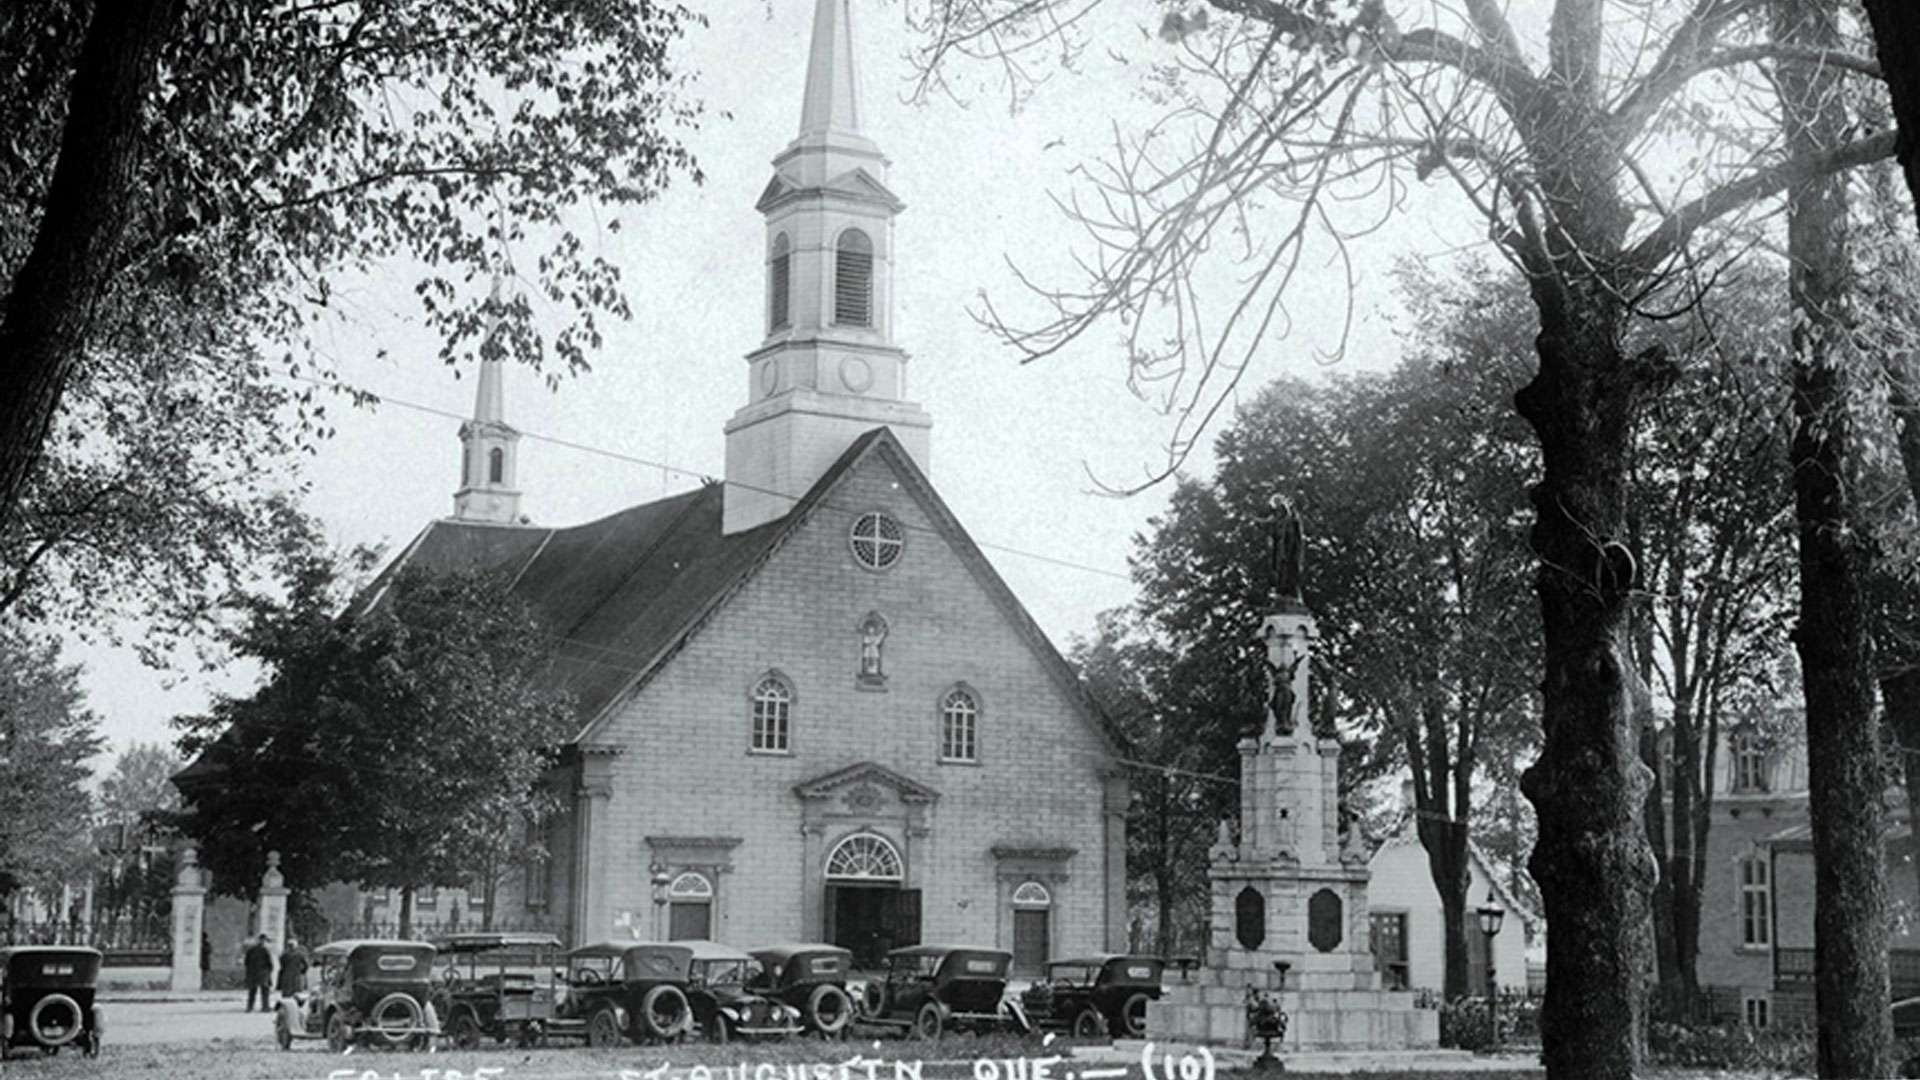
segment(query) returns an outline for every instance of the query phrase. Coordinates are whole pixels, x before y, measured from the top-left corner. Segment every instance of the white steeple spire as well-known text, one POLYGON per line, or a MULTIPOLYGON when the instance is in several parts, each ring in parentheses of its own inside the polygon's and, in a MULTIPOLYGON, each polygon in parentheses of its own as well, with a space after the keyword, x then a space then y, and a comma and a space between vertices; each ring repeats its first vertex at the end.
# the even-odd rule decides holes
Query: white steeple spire
MULTIPOLYGON (((460 427, 462 474, 460 487, 455 494, 455 520, 513 524, 518 522, 520 493, 516 488, 518 431, 504 421, 504 358, 496 356, 481 359, 473 418, 460 427)), ((502 278, 495 274, 489 304, 494 314, 488 335, 497 334, 502 305, 502 278)))
POLYGON ((800 140, 838 135, 862 140, 858 82, 851 30, 849 0, 817 0, 799 135, 800 140))
POLYGON ((887 160, 863 132, 849 0, 817 0, 799 135, 774 159, 776 174, 756 205, 767 219, 765 341, 746 357, 749 365, 748 401, 728 423, 723 532, 735 533, 784 516, 853 441, 872 428, 887 426, 923 470, 928 464, 930 417, 906 397, 906 354, 892 340, 893 218, 905 206, 886 186, 887 160))

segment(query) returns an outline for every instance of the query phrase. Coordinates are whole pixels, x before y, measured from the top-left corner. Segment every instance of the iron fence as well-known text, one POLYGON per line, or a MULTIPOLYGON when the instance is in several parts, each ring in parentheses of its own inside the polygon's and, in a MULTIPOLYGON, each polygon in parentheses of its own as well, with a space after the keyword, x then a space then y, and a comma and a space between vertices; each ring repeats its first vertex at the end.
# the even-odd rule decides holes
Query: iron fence
POLYGON ((141 919, 126 918, 96 922, 80 921, 12 921, 0 925, 0 941, 8 945, 76 945, 92 947, 107 953, 171 954, 170 918, 162 916, 141 919))

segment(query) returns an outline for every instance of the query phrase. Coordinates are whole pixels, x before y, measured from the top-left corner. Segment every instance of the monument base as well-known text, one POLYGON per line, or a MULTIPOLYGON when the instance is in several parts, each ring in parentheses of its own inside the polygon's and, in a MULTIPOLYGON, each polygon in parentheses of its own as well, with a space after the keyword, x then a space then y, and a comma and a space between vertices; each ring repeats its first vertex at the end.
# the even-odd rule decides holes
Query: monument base
POLYGON ((1155 1041, 1256 1047, 1258 1041, 1248 1037, 1246 995, 1249 985, 1273 995, 1289 1017, 1285 1038, 1276 1042, 1276 1052, 1429 1049, 1439 1046, 1439 1015, 1436 1010, 1417 1008, 1413 992, 1346 988, 1272 990, 1279 973, 1248 970, 1205 968, 1191 972, 1190 981, 1169 985, 1160 1000, 1148 1003, 1146 1038, 1155 1041))

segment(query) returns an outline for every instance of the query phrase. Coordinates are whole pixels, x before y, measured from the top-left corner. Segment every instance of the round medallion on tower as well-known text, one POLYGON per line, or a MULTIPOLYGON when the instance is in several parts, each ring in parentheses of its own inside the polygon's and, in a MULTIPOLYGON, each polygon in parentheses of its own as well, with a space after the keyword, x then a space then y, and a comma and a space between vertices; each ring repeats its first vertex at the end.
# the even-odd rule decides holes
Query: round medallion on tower
POLYGON ((858 394, 866 392, 873 385, 873 370, 865 359, 853 355, 843 358, 839 367, 841 382, 848 391, 858 394))

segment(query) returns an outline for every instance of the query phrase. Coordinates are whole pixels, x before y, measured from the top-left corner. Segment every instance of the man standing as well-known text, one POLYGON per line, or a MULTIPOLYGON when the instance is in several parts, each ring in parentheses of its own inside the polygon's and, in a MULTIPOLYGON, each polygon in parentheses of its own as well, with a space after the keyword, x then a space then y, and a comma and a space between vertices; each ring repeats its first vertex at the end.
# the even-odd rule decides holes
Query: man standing
POLYGON ((270 982, 273 966, 273 958, 266 935, 262 934, 245 952, 245 975, 247 990, 247 1012, 253 1012, 256 993, 263 1012, 270 1006, 270 982))
POLYGON ((290 998, 304 988, 304 976, 308 966, 308 962, 297 941, 290 936, 281 957, 277 985, 278 994, 282 998, 290 998))
POLYGON ((210 975, 213 949, 209 933, 203 932, 200 947, 200 964, 201 976, 200 989, 205 990, 211 989, 210 975))

